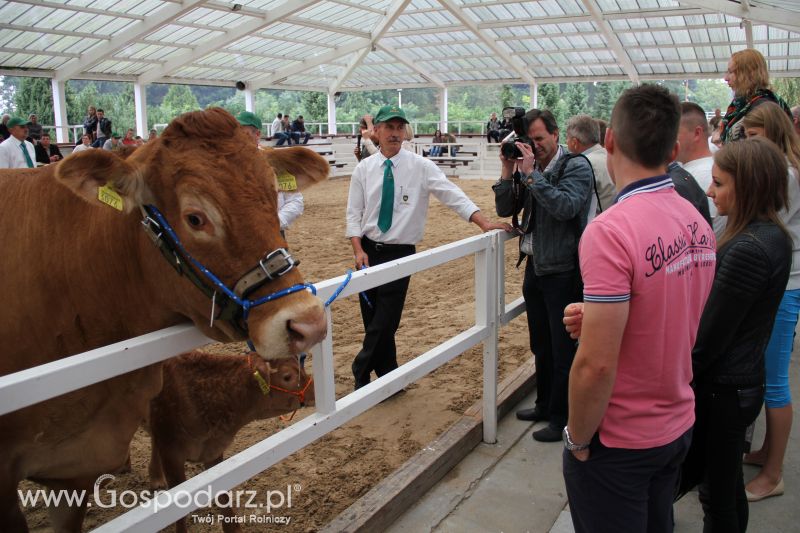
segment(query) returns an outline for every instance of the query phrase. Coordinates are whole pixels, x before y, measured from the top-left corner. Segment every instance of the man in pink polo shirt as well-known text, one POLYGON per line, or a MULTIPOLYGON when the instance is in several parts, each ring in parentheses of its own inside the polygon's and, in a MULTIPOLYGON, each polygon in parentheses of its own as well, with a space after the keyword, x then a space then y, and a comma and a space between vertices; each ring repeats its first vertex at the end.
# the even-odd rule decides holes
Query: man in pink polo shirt
POLYGON ((568 424, 564 429, 565 450, 563 468, 575 532, 668 532, 673 530, 672 501, 679 468, 690 445, 694 416, 691 354, 700 318, 714 278, 716 245, 713 231, 694 207, 676 193, 666 168, 677 152, 676 138, 681 114, 678 99, 660 86, 645 85, 626 91, 616 103, 605 139, 609 173, 619 192, 614 204, 590 223, 582 237, 579 250, 585 304, 567 306, 565 324, 576 309, 583 325, 567 328, 581 340, 570 375, 568 424))

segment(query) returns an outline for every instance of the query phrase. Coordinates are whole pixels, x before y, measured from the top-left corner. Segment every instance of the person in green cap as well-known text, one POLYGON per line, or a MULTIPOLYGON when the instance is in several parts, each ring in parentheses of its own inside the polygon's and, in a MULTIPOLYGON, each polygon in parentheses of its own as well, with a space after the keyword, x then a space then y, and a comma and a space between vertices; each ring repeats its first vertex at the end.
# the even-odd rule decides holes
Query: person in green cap
POLYGON ((36 156, 34 146, 26 138, 28 134, 27 120, 17 117, 13 117, 8 120, 6 125, 11 136, 0 144, 0 168, 31 168, 35 167, 36 156))
MULTIPOLYGON (((289 225, 303 213, 304 209, 304 200, 302 194, 296 190, 296 183, 292 184, 288 183, 279 183, 278 200, 278 215, 280 226, 281 235, 285 238, 285 232, 289 225)), ((237 121, 241 124, 242 128, 252 139, 258 149, 261 149, 260 144, 262 122, 253 112, 243 111, 237 117, 237 121)))
POLYGON ((121 136, 118 132, 114 132, 111 134, 111 138, 105 141, 102 147, 104 150, 115 151, 119 150, 123 146, 121 142, 120 143, 121 136))
MULTIPOLYGON (((436 164, 402 147, 408 122, 403 110, 396 106, 383 106, 374 117, 375 131, 380 150, 359 162, 351 178, 346 217, 346 237, 350 239, 353 248, 356 269, 380 264, 414 254, 416 245, 423 237, 431 194, 465 220, 476 224, 484 231, 496 229, 512 230, 511 225, 489 221, 462 190, 446 178, 436 164)), ((373 371, 379 378, 398 367, 394 334, 399 326, 409 282, 408 277, 366 291, 365 298, 360 299, 361 311, 365 332, 362 349, 356 356, 352 365, 356 389, 369 383, 373 371)))

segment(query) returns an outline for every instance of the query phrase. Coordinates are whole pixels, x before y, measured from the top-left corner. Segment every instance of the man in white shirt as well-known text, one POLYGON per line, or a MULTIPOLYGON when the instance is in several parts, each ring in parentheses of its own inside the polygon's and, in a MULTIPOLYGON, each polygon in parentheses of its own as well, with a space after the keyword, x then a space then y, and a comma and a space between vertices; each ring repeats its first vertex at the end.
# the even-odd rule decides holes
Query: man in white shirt
MULTIPOLYGON (((710 132, 705 113, 699 105, 691 102, 681 102, 681 118, 678 135, 679 149, 677 160, 685 170, 691 174, 704 192, 708 190, 712 182, 711 170, 713 163, 713 157, 709 148, 708 140, 710 132)), ((717 213, 713 201, 709 198, 709 209, 712 220, 716 219, 717 213)))
POLYGON ((283 120, 283 113, 278 113, 271 126, 272 137, 277 140, 276 146, 282 146, 288 139, 290 142, 290 134, 286 131, 285 126, 283 120))
POLYGON ((12 117, 7 124, 8 129, 11 136, 0 144, 0 168, 34 168, 36 158, 34 146, 26 140, 28 133, 27 121, 19 117, 12 117))
MULTIPOLYGON (((285 237, 285 230, 304 212, 304 202, 302 194, 296 190, 296 183, 292 180, 282 181, 278 175, 278 213, 281 235, 285 237)), ((245 111, 237 115, 237 120, 245 131, 252 137, 256 147, 260 149, 261 121, 254 113, 245 111)), ((277 120, 280 121, 280 113, 277 120)))
MULTIPOLYGON (((408 122, 402 109, 395 106, 383 106, 374 118, 375 134, 381 151, 362 160, 355 169, 351 178, 346 217, 346 237, 350 239, 353 249, 356 268, 380 264, 414 254, 416 245, 423 237, 427 215, 430 194, 466 220, 475 223, 484 231, 495 229, 512 230, 509 225, 489 221, 460 189, 446 178, 436 164, 410 151, 401 149, 408 122)), ((380 377, 397 368, 395 333, 399 325, 409 282, 408 277, 366 291, 366 298, 360 298, 361 310, 365 333, 362 349, 355 358, 352 366, 356 389, 368 384, 373 371, 380 377)))
POLYGON ((597 121, 589 115, 581 114, 570 117, 566 129, 566 143, 570 152, 574 154, 583 154, 590 161, 594 175, 594 182, 591 193, 591 206, 589 212, 588 220, 591 221, 595 215, 607 210, 614 202, 618 192, 607 171, 607 152, 600 144, 600 127, 597 121), (598 197, 600 206, 598 207, 598 197))

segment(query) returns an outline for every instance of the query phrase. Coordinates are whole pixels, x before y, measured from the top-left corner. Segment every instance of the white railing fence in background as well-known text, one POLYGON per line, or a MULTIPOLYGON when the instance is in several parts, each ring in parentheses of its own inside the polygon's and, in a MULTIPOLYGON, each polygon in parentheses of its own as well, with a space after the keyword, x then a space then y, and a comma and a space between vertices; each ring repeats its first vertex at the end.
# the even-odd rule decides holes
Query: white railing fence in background
MULTIPOLYGON (((355 273, 339 297, 343 298, 469 255, 475 255, 475 324, 366 386, 336 401, 335 394, 331 309, 326 310, 329 334, 314 350, 313 367, 316 402, 316 412, 164 493, 157 498, 114 519, 95 530, 99 532, 129 532, 157 531, 199 507, 197 497, 229 490, 262 472, 279 461, 340 426, 479 343, 483 343, 483 439, 488 443, 496 442, 497 420, 497 352, 499 327, 523 312, 524 303, 521 297, 506 306, 504 286, 504 243, 514 237, 504 232, 495 231, 465 239, 355 273)), ((181 325, 120 342, 0 378, 0 415, 19 409, 168 358, 210 341, 191 325, 181 325)), ((324 301, 345 280, 342 276, 317 284, 318 296, 324 301)))

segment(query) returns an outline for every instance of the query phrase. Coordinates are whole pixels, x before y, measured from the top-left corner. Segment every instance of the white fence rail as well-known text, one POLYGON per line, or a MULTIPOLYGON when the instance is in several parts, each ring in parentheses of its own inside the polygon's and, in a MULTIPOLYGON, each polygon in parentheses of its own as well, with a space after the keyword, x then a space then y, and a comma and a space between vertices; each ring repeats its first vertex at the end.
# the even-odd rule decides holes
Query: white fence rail
MULTIPOLYGON (((475 324, 395 370, 337 401, 335 390, 331 313, 326 309, 329 335, 314 351, 313 363, 316 403, 316 412, 172 489, 159 494, 157 498, 114 519, 95 530, 99 532, 130 532, 157 531, 199 507, 199 496, 227 491, 257 475, 284 458, 340 426, 479 343, 483 342, 483 429, 485 442, 496 442, 497 346, 498 328, 523 312, 524 304, 521 298, 506 306, 504 291, 504 243, 514 236, 496 231, 462 240, 355 273, 339 298, 343 298, 469 255, 475 255, 475 324)), ((209 340, 191 325, 181 325, 145 335, 0 378, 0 415, 165 359, 205 343, 209 340)), ((325 301, 344 280, 344 276, 318 283, 318 296, 325 301)))

